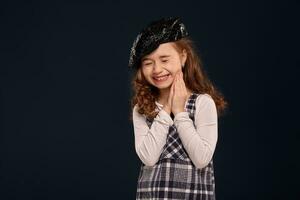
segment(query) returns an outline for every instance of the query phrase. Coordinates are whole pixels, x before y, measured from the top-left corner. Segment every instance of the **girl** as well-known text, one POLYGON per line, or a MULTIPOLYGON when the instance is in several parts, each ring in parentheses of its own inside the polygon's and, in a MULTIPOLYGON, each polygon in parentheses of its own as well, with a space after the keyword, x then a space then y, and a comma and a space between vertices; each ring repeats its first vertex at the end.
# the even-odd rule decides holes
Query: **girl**
POLYGON ((142 163, 138 179, 136 199, 201 199, 210 200, 215 199, 215 186, 213 162, 213 154, 217 143, 218 121, 218 116, 225 108, 227 104, 221 93, 216 90, 205 74, 200 60, 197 54, 193 43, 184 25, 178 17, 169 17, 152 22, 139 33, 131 49, 129 67, 135 70, 132 82, 135 94, 132 100, 132 116, 135 139, 135 150, 142 163))

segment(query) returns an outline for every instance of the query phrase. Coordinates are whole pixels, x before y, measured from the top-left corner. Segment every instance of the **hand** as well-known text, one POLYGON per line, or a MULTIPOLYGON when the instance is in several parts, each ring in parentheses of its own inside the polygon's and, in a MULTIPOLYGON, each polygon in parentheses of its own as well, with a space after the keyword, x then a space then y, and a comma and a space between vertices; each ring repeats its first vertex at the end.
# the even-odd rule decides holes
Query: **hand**
POLYGON ((172 90, 173 94, 173 98, 171 106, 171 112, 175 115, 180 112, 184 112, 185 111, 184 106, 185 108, 185 103, 187 99, 188 95, 186 87, 183 79, 183 75, 182 71, 179 71, 175 76, 175 78, 172 85, 174 92, 171 88, 170 95, 171 93, 172 90))
POLYGON ((172 103, 173 99, 174 89, 175 84, 173 83, 175 82, 174 80, 171 86, 168 98, 167 103, 168 104, 164 105, 163 109, 169 114, 171 113, 172 103))

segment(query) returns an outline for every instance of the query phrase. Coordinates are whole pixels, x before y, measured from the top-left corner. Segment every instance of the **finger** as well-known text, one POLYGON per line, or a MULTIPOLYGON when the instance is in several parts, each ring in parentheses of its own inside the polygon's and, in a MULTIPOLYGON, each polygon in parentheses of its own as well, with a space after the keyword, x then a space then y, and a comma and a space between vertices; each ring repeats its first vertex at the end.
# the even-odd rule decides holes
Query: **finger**
POLYGON ((180 70, 177 74, 177 80, 179 81, 181 77, 180 72, 180 70))
POLYGON ((176 82, 178 74, 176 73, 174 77, 174 84, 176 82))
POLYGON ((177 77, 176 73, 173 80, 173 85, 175 85, 177 77))
POLYGON ((184 81, 183 78, 183 73, 181 71, 180 75, 180 79, 183 81, 184 81))
POLYGON ((182 86, 182 78, 180 74, 179 73, 178 78, 177 82, 178 80, 178 86, 180 90, 182 86))
POLYGON ((175 88, 175 80, 174 80, 170 90, 169 98, 169 102, 171 109, 173 105, 174 95, 175 97, 175 90, 174 92, 175 88))
POLYGON ((183 88, 183 80, 181 74, 180 74, 178 78, 178 86, 181 91, 183 88))
POLYGON ((180 72, 179 70, 176 74, 177 79, 179 76, 180 78, 180 72))
POLYGON ((175 82, 174 80, 171 86, 170 93, 171 94, 173 95, 174 91, 174 89, 175 82))
POLYGON ((178 84, 178 78, 176 75, 174 82, 174 94, 176 95, 177 94, 178 84))
POLYGON ((172 89, 172 93, 174 96, 175 91, 175 87, 177 83, 176 77, 173 82, 171 87, 172 89))
POLYGON ((174 87, 176 83, 176 75, 175 75, 172 83, 171 88, 173 88, 174 91, 174 87))
POLYGON ((181 84, 182 88, 186 88, 185 85, 183 78, 181 80, 181 84))
POLYGON ((182 87, 185 87, 185 83, 183 77, 183 73, 181 73, 181 81, 182 87))
POLYGON ((176 84, 178 85, 180 82, 180 74, 178 72, 176 79, 176 84))
POLYGON ((186 87, 184 83, 184 80, 181 78, 179 82, 179 86, 181 93, 181 95, 185 95, 187 91, 186 92, 186 87))

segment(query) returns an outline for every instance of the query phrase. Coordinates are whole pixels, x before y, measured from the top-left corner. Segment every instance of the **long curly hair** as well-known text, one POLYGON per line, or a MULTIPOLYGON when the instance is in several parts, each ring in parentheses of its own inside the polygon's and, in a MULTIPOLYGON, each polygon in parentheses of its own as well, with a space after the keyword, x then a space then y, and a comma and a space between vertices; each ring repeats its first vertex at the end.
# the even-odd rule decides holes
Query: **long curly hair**
MULTIPOLYGON (((209 79, 204 69, 203 68, 203 64, 199 56, 198 56, 196 47, 194 43, 190 37, 186 37, 174 42, 176 50, 180 53, 184 48, 187 52, 187 59, 185 65, 183 69, 183 77, 186 87, 190 90, 195 93, 202 94, 206 93, 210 95, 213 99, 216 105, 218 117, 224 114, 224 112, 228 105, 228 102, 224 98, 221 92, 217 90, 217 89, 209 79)), ((153 119, 157 114, 155 101, 159 98, 159 90, 155 87, 147 82, 142 72, 140 66, 135 72, 132 79, 131 83, 133 90, 134 94, 131 100, 131 112, 137 103, 138 107, 138 112, 145 115, 149 119, 153 119)), ((132 112, 129 119, 132 120, 132 112)))

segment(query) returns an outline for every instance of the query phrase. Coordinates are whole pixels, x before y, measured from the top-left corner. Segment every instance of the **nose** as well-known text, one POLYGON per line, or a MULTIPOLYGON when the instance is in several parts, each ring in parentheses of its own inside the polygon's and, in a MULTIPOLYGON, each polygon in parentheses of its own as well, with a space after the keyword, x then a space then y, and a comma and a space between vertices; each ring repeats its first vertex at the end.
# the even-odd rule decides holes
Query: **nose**
POLYGON ((160 65, 156 64, 154 64, 153 71, 154 74, 158 74, 162 71, 162 67, 160 65))

